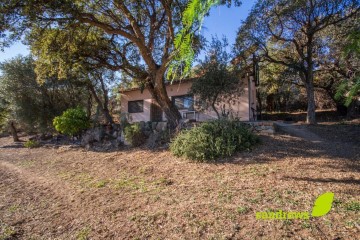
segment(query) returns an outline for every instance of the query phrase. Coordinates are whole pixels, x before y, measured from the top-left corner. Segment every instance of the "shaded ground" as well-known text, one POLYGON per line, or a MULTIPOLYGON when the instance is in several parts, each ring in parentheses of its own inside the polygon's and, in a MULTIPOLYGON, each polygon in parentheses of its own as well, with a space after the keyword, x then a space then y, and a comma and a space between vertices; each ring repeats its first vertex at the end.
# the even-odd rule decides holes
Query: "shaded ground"
POLYGON ((335 142, 349 143, 355 145, 359 145, 360 143, 360 121, 352 120, 353 124, 346 122, 335 123, 333 122, 322 123, 314 126, 306 126, 307 128, 308 129, 316 134, 320 137, 326 139, 330 141, 335 142))
MULTIPOLYGON (((300 121, 305 122, 306 120, 307 112, 274 112, 270 113, 263 113, 262 115, 262 119, 264 120, 279 121, 277 120, 296 121, 300 121)), ((319 122, 340 121, 346 118, 345 116, 339 116, 339 113, 334 110, 319 110, 317 111, 316 112, 316 118, 318 122, 319 122)))
MULTIPOLYGON (((240 153, 235 157, 218 164, 200 164, 172 157, 168 151, 153 152, 140 149, 109 153, 99 153, 71 147, 29 149, 14 147, 9 138, 0 138, 0 239, 5 236, 15 239, 210 239, 356 239, 360 232, 360 145, 350 130, 342 132, 341 127, 325 126, 308 127, 325 141, 319 145, 287 135, 262 136, 263 143, 252 152, 240 153), (255 211, 279 210, 288 211, 310 211, 316 197, 327 191, 334 191, 336 200, 330 213, 323 217, 306 220, 288 220, 284 221, 268 220, 256 220, 255 211), (348 138, 352 138, 351 145, 338 142, 348 138)), ((355 126, 354 131, 360 132, 359 126, 355 126)))

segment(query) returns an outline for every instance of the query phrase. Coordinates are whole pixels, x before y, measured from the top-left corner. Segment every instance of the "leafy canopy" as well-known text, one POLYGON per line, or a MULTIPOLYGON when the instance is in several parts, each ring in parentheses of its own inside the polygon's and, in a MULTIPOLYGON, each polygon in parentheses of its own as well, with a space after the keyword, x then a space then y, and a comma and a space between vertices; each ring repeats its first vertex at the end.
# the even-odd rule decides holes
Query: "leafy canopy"
MULTIPOLYGON (((346 96, 345 102, 345 106, 350 106, 354 99, 358 98, 360 95, 360 72, 358 68, 357 70, 352 73, 350 77, 350 79, 343 80, 343 81, 339 86, 337 90, 335 97, 340 100, 343 96, 346 96)), ((348 36, 347 43, 345 47, 344 52, 345 56, 352 56, 358 59, 359 59, 360 55, 360 30, 357 30, 348 36)))

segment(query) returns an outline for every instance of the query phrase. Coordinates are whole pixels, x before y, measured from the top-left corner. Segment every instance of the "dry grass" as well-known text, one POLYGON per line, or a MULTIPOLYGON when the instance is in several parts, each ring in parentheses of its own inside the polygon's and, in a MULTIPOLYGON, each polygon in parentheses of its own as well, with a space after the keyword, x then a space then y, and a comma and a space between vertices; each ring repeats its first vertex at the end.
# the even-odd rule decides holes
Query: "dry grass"
POLYGON ((359 207, 360 197, 359 156, 359 144, 341 145, 329 142, 317 145, 289 136, 275 135, 277 136, 262 136, 263 143, 252 152, 241 153, 234 157, 217 164, 194 163, 181 159, 172 157, 168 151, 153 152, 138 149, 129 151, 106 153, 89 152, 81 149, 49 148, 30 149, 5 147, 11 145, 9 138, 0 138, 0 239, 8 234, 10 239, 179 239, 355 239, 360 233, 360 220, 359 207), (281 209, 285 211, 311 211, 312 205, 317 196, 327 191, 334 191, 336 200, 330 213, 323 217, 308 220, 278 221, 255 220, 255 212, 281 209))

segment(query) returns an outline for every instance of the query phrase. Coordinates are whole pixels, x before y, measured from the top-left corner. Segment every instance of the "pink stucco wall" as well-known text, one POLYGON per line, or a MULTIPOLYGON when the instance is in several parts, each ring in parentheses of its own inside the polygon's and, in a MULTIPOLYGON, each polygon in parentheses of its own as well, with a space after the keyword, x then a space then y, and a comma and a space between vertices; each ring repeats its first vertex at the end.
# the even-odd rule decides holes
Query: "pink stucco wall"
MULTIPOLYGON (((239 118, 243 121, 249 121, 249 106, 253 106, 253 108, 256 108, 256 101, 255 84, 252 80, 252 77, 249 78, 251 79, 250 92, 249 89, 248 78, 245 78, 240 82, 242 90, 232 98, 231 102, 223 102, 217 106, 217 109, 220 113, 220 105, 221 107, 225 106, 226 111, 230 111, 233 116, 239 118)), ((144 100, 144 112, 138 113, 131 113, 129 114, 131 122, 150 121, 150 110, 151 102, 153 101, 150 93, 146 88, 141 94, 140 90, 123 91, 121 94, 121 113, 128 113, 128 101, 144 100)), ((186 81, 166 86, 167 92, 170 97, 184 95, 188 94, 192 84, 192 81, 186 81)), ((198 121, 204 121, 218 118, 217 117, 216 112, 209 108, 205 110, 198 113, 197 118, 198 121)), ((166 120, 165 114, 162 119, 166 120)), ((194 96, 194 100, 196 100, 196 96, 194 96)), ((181 113, 185 111, 180 110, 181 113)))

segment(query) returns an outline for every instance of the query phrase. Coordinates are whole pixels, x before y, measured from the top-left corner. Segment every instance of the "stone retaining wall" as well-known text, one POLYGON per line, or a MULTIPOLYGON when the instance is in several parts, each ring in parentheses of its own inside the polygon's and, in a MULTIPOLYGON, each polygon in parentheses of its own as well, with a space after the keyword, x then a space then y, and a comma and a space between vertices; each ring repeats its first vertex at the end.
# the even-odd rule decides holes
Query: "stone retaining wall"
POLYGON ((257 132, 267 134, 274 134, 275 130, 274 127, 274 122, 272 121, 257 121, 253 122, 244 122, 247 124, 251 125, 254 129, 257 132))

